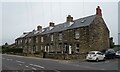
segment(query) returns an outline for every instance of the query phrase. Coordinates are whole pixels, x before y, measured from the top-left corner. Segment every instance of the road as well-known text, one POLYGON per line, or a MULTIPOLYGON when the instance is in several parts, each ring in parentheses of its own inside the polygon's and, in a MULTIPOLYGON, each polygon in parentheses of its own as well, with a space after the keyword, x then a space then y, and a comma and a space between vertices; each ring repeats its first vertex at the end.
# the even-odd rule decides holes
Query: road
POLYGON ((4 54, 3 56, 2 54, 2 70, 52 70, 56 72, 60 72, 60 70, 118 70, 118 59, 109 60, 98 62, 89 62, 85 61, 71 60, 59 60, 47 59, 32 57, 28 57, 13 55, 8 55, 4 54))

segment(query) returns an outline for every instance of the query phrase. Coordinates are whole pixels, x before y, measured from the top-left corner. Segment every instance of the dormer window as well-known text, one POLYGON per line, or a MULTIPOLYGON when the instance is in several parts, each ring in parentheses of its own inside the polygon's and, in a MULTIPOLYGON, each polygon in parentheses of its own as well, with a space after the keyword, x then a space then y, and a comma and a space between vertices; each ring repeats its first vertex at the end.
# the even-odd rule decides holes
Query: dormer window
POLYGON ((44 30, 46 29, 42 29, 42 32, 46 31, 44 30))
POLYGON ((70 26, 75 22, 70 22, 70 25, 68 26, 70 26))
POLYGON ((85 19, 84 19, 80 22, 83 23, 87 20, 85 19))
POLYGON ((49 30, 53 29, 53 27, 49 27, 49 30))
POLYGON ((36 34, 40 31, 35 31, 34 34, 36 34))

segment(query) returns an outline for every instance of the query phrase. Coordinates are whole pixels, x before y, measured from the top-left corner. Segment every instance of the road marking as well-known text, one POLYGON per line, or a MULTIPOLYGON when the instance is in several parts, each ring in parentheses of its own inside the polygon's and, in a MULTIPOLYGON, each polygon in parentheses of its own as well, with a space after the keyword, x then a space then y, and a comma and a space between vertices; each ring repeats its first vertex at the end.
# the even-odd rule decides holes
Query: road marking
POLYGON ((37 69, 32 67, 33 70, 37 70, 37 69))
POLYGON ((40 59, 45 60, 58 61, 60 60, 48 59, 41 58, 33 57, 29 57, 25 56, 13 55, 4 54, 2 55, 11 56, 18 57, 27 58, 34 59, 38 59, 39 60, 40 59))
POLYGON ((18 64, 21 66, 23 64, 18 64))
POLYGON ((33 66, 39 67, 43 69, 44 67, 39 65, 35 65, 33 66))
POLYGON ((29 65, 41 68, 43 69, 44 67, 39 65, 31 64, 29 64, 29 65))
POLYGON ((31 65, 33 66, 33 64, 28 64, 31 65))
POLYGON ((57 72, 61 72, 59 71, 56 69, 56 70, 53 71, 57 72))
POLYGON ((25 65, 25 67, 29 68, 28 67, 30 66, 25 65))
POLYGON ((5 59, 9 61, 11 60, 12 62, 12 59, 5 59))
POLYGON ((23 63, 24 63, 24 62, 16 60, 16 62, 23 63))

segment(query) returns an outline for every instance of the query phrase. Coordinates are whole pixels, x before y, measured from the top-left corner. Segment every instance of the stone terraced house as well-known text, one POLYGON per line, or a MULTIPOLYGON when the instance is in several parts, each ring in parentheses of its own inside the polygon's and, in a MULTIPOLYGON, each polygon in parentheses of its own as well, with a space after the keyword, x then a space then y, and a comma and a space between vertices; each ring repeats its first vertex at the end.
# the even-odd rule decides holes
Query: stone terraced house
POLYGON ((18 48, 23 48, 23 52, 25 53, 29 53, 33 54, 37 52, 55 53, 55 54, 59 53, 60 54, 71 54, 82 53, 87 52, 93 50, 103 50, 107 48, 109 48, 109 29, 108 29, 104 20, 102 17, 102 13, 100 8, 99 5, 96 9, 96 13, 95 15, 91 15, 83 18, 78 18, 80 19, 73 20, 73 18, 70 14, 66 19, 66 22, 60 24, 56 24, 52 22, 50 22, 48 27, 44 28, 41 27, 43 26, 37 26, 37 30, 34 30, 30 32, 24 33, 23 34, 23 35, 19 37, 15 40, 16 46, 18 48))

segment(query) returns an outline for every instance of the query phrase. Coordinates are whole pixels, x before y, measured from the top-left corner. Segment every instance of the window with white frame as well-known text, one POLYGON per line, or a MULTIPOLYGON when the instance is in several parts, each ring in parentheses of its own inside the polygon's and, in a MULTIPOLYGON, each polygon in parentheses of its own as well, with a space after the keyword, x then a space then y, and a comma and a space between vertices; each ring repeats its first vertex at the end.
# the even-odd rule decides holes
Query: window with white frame
POLYGON ((79 39, 80 35, 79 31, 75 31, 75 39, 79 39))
POLYGON ((41 50, 43 50, 43 46, 41 44, 41 50))
POLYGON ((36 46, 36 51, 38 51, 38 46, 36 46))
POLYGON ((79 44, 76 44, 76 53, 79 53, 79 44))
POLYGON ((43 42, 43 37, 41 37, 41 42, 43 42))
POLYGON ((18 44, 22 43, 21 42, 21 40, 18 40, 18 44))
POLYGON ((31 38, 29 38, 29 44, 31 42, 31 38))
POLYGON ((62 38, 62 33, 59 33, 59 39, 61 42, 62 38))
POLYGON ((38 43, 38 37, 36 37, 36 43, 38 43))
POLYGON ((17 44, 17 40, 15 40, 15 44, 17 44))
POLYGON ((21 38, 20 43, 22 43, 22 39, 21 38))
POLYGON ((27 43, 27 39, 25 39, 25 43, 27 43))
POLYGON ((53 41, 53 33, 51 36, 51 41, 53 41))

